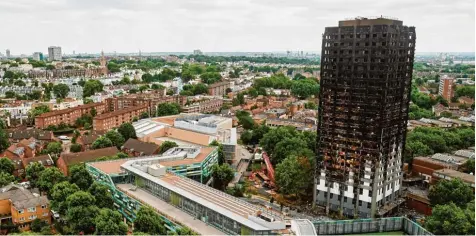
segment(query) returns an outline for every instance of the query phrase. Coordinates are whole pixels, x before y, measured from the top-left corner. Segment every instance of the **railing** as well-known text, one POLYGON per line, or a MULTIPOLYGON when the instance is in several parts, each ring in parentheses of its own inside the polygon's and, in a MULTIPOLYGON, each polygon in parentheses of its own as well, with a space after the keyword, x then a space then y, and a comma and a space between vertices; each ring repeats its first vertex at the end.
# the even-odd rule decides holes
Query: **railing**
POLYGON ((405 217, 391 217, 389 218, 366 219, 348 220, 326 221, 314 221, 313 223, 315 228, 318 235, 334 235, 353 234, 372 233, 383 232, 402 231, 408 235, 434 235, 415 222, 412 221, 405 217))

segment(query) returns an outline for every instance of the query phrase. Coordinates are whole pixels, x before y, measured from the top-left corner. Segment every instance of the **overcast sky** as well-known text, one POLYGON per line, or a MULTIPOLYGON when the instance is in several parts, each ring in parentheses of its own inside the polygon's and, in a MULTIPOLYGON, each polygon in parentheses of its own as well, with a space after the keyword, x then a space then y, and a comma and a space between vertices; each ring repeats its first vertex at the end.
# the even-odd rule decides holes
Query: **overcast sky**
POLYGON ((296 50, 313 51, 320 51, 322 34, 326 26, 336 26, 339 20, 357 16, 392 16, 401 20, 407 25, 416 27, 417 37, 416 47, 418 52, 465 51, 474 51, 475 43, 475 0, 469 0, 287 0, 0 0, 0 49, 3 54, 8 47, 13 55, 30 54, 35 51, 47 52, 47 47, 53 45, 61 46, 66 53, 95 52, 139 52, 165 52, 190 51, 200 49, 205 52, 220 51, 251 51, 255 52, 296 50))

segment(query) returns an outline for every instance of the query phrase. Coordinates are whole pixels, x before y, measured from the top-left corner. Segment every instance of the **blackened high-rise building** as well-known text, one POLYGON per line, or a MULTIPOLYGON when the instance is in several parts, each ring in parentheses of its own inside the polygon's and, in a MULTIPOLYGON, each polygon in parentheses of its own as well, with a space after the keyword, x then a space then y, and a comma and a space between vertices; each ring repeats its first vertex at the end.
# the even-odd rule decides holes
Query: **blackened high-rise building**
POLYGON ((374 217, 384 215, 393 207, 401 203, 402 159, 405 142, 416 36, 414 27, 405 26, 402 21, 384 18, 355 18, 357 19, 340 21, 338 27, 326 27, 322 42, 321 75, 317 153, 317 157, 315 203, 331 211, 340 212, 347 216, 374 217))

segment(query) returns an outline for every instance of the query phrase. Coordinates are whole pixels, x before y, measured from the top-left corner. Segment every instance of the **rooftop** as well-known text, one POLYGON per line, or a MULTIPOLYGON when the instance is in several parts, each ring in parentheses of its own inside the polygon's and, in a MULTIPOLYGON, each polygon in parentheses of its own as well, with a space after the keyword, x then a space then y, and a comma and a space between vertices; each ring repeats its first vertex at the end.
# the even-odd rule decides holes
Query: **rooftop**
POLYGON ((433 173, 433 175, 442 178, 439 176, 447 176, 451 178, 459 178, 468 183, 472 183, 473 188, 474 187, 475 181, 475 176, 470 174, 468 174, 458 171, 450 169, 442 169, 440 170, 435 170, 433 173))
POLYGON ((11 200, 13 206, 17 209, 23 209, 31 207, 35 207, 39 205, 45 205, 50 204, 46 196, 40 196, 31 192, 31 191, 24 188, 18 185, 10 184, 1 189, 0 196, 0 200, 3 200, 7 199, 11 200))
POLYGON ((283 223, 279 222, 283 220, 283 216, 278 213, 250 204, 240 199, 219 191, 190 179, 168 172, 163 175, 159 175, 155 176, 151 175, 147 169, 141 166, 135 166, 135 160, 131 160, 123 164, 122 167, 128 171, 158 184, 186 198, 191 199, 203 206, 218 212, 246 226, 255 230, 270 230, 269 225, 277 224, 277 227, 285 227, 283 223), (258 215, 262 215, 270 219, 275 219, 278 221, 267 222, 258 217, 258 215))
POLYGON ((90 150, 82 152, 74 153, 66 153, 62 154, 60 158, 64 160, 67 166, 71 165, 85 162, 92 161, 101 157, 108 156, 116 155, 119 151, 116 147, 109 147, 107 148, 98 149, 94 150, 90 150))
POLYGON ((132 151, 142 153, 145 155, 150 155, 154 154, 158 151, 159 147, 158 145, 154 143, 151 143, 143 142, 136 139, 130 138, 124 143, 123 147, 132 151))
POLYGON ((147 108, 147 105, 145 104, 141 104, 143 105, 133 106, 135 107, 130 107, 123 109, 111 112, 101 114, 94 117, 95 120, 98 120, 105 119, 117 116, 130 112, 145 108, 147 108))
POLYGON ((404 23, 403 22, 396 19, 392 19, 391 17, 385 17, 381 16, 379 17, 356 17, 352 19, 348 19, 341 21, 339 21, 339 27, 346 26, 357 26, 376 25, 401 25, 404 23))

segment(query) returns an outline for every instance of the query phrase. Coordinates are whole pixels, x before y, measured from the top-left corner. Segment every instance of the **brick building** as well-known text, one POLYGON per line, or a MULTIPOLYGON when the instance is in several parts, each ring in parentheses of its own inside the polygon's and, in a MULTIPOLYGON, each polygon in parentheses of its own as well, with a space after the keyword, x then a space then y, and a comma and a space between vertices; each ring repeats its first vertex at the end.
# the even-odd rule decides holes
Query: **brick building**
POLYGON ((214 83, 208 86, 208 94, 212 96, 223 96, 227 94, 226 91, 229 87, 230 89, 230 82, 228 81, 223 81, 215 83, 214 83))
POLYGON ((141 114, 148 111, 148 107, 145 103, 137 106, 126 108, 96 116, 93 120, 93 130, 96 131, 102 131, 100 130, 106 131, 118 127, 124 123, 132 122, 135 117, 139 118, 141 114))
POLYGON ((221 111, 220 110, 223 104, 223 100, 221 99, 205 99, 200 101, 199 101, 186 106, 182 107, 182 112, 185 113, 208 113, 221 111))
POLYGON ((147 105, 148 111, 146 111, 150 114, 155 114, 158 105, 164 103, 177 103, 181 106, 184 106, 187 101, 186 96, 177 95, 169 96, 165 96, 165 90, 162 92, 143 94, 132 94, 125 96, 110 98, 106 98, 107 109, 110 111, 115 111, 131 107, 135 107, 139 105, 147 105))
POLYGON ((111 156, 115 155, 120 151, 115 147, 104 148, 100 149, 92 150, 76 153, 62 153, 60 157, 57 162, 57 166, 61 171, 64 175, 68 175, 70 167, 75 165, 93 161, 99 158, 107 156, 111 156))
POLYGON ((450 101, 452 97, 453 99, 454 93, 454 87, 455 79, 447 76, 445 75, 444 77, 440 79, 438 94, 439 95, 440 95, 448 101, 450 101))
POLYGON ((45 128, 51 125, 58 125, 64 123, 70 125, 74 125, 76 120, 82 116, 86 114, 91 114, 92 109, 96 109, 96 114, 100 115, 108 111, 105 103, 91 103, 72 108, 47 112, 35 117, 35 127, 40 129, 45 128))

